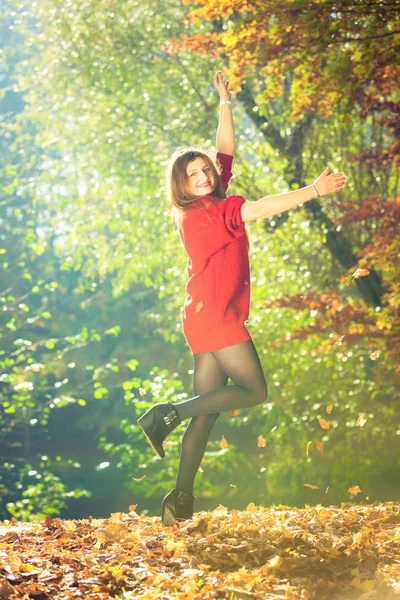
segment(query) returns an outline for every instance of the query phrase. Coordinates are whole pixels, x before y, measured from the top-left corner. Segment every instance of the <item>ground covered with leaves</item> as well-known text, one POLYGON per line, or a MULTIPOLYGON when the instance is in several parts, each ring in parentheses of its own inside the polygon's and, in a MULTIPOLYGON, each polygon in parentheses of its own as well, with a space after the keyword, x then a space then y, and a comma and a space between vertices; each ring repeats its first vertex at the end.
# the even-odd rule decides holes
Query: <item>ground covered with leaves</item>
POLYGON ((343 504, 339 507, 307 506, 302 509, 284 506, 269 508, 258 507, 251 503, 244 511, 228 510, 222 505, 212 512, 197 512, 191 520, 166 528, 157 517, 148 517, 131 510, 127 513, 114 513, 107 519, 65 520, 47 517, 42 521, 30 523, 0 522, 0 599, 87 599, 106 600, 110 598, 131 599, 161 599, 192 598, 215 599, 297 599, 383 600, 400 599, 400 505, 396 503, 368 505, 343 504))

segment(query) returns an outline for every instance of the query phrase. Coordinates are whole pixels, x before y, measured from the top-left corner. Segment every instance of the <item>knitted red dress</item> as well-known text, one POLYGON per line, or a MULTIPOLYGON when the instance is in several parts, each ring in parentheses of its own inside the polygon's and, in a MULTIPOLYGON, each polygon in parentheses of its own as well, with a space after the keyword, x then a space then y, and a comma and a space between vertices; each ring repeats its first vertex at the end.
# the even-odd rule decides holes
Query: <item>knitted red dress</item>
MULTIPOLYGON (((246 198, 240 196, 229 196, 224 199, 212 198, 201 198, 195 202, 195 207, 185 210, 179 229, 179 234, 188 257, 188 281, 186 285, 187 296, 181 311, 181 319, 184 336, 193 354, 217 350, 252 338, 245 325, 249 315, 250 299, 250 268, 246 232, 240 209, 246 198)), ((234 157, 217 152, 217 158, 222 168, 221 179, 226 193, 232 173, 231 168, 234 157)))

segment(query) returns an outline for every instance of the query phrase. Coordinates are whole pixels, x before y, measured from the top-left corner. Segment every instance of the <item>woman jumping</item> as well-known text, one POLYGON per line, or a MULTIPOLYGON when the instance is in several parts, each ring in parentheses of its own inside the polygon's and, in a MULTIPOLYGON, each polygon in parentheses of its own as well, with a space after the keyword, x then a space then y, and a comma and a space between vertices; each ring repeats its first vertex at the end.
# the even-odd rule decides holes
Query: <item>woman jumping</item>
POLYGON ((294 191, 266 196, 256 201, 250 202, 237 195, 226 196, 236 147, 229 82, 225 82, 220 70, 213 79, 220 96, 220 113, 216 141, 217 153, 215 162, 209 155, 192 148, 177 151, 170 160, 167 177, 168 206, 179 216, 179 234, 188 257, 187 297, 181 310, 182 331, 194 357, 193 389, 195 396, 188 400, 172 404, 168 402, 156 404, 137 420, 153 450, 164 458, 163 441, 183 420, 191 419, 183 437, 179 468, 175 487, 162 501, 162 521, 164 525, 191 518, 193 514, 195 497, 193 493, 194 480, 203 456, 211 430, 220 413, 255 406, 266 401, 268 390, 261 363, 250 334, 245 324, 249 317, 250 297, 250 272, 248 243, 245 222, 273 216, 291 209, 316 197, 342 191, 347 179, 343 172, 328 174, 329 167, 310 185, 294 191), (229 377, 234 385, 227 386, 229 377))

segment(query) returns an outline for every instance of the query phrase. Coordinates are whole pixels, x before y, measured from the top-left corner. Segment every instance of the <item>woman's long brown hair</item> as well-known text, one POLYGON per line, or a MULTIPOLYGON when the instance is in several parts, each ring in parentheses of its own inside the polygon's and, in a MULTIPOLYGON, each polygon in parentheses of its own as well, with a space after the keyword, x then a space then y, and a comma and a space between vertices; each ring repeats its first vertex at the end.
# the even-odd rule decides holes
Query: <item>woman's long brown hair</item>
MULTIPOLYGON (((167 205, 173 214, 176 227, 179 228, 182 219, 185 211, 195 208, 201 207, 206 210, 206 206, 202 203, 198 203, 199 197, 193 195, 188 192, 188 181, 187 168, 188 164, 197 158, 202 158, 209 166, 215 182, 215 186, 211 194, 203 196, 213 202, 215 202, 215 198, 222 199, 227 197, 223 187, 220 174, 222 168, 209 155, 196 147, 193 146, 175 151, 170 160, 167 168, 166 179, 167 205)), ((251 240, 249 237, 248 231, 246 230, 249 252, 252 248, 251 240)))

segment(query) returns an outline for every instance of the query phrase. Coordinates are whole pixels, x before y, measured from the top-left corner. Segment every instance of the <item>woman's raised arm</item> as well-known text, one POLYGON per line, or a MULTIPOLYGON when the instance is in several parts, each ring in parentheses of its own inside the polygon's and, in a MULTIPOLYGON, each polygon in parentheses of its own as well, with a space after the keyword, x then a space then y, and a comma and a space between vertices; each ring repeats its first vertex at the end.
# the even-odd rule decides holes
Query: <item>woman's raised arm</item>
POLYGON ((220 105, 219 122, 217 131, 216 142, 217 151, 228 155, 233 156, 235 151, 236 145, 232 109, 232 105, 230 100, 231 96, 229 89, 229 80, 225 84, 222 72, 218 71, 214 77, 214 84, 220 96, 220 105))
POLYGON ((241 208, 241 213, 243 221, 248 221, 260 219, 273 216, 284 212, 316 197, 343 191, 347 178, 343 172, 328 174, 329 168, 328 166, 319 177, 310 185, 290 192, 270 195, 253 202, 246 201, 241 208))

